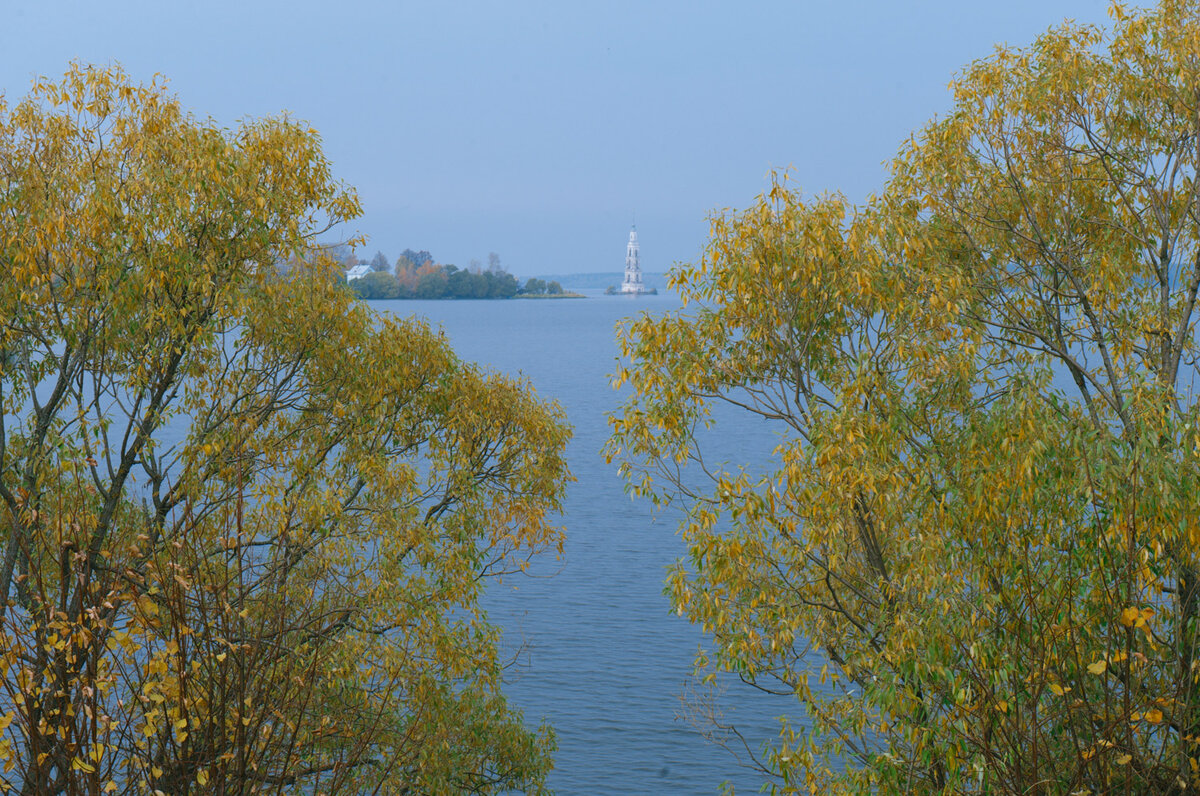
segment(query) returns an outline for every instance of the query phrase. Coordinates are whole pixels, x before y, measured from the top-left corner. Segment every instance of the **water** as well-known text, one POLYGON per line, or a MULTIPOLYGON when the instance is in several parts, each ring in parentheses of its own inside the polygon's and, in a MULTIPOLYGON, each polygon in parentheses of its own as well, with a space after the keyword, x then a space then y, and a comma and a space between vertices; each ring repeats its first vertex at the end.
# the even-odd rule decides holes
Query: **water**
MULTIPOLYGON (((533 568, 533 577, 516 577, 490 589, 486 602, 493 620, 505 629, 507 645, 514 650, 524 642, 527 651, 505 690, 531 726, 545 720, 555 728, 560 746, 548 784, 560 794, 713 793, 727 780, 740 792, 755 793, 763 780, 678 717, 692 662, 703 639, 697 629, 671 611, 662 590, 666 567, 685 552, 672 515, 655 516, 649 503, 627 497, 615 467, 598 455, 608 433, 604 414, 616 407, 619 396, 609 386, 618 353, 613 328, 618 319, 642 311, 660 313, 679 305, 673 296, 631 298, 596 296, 582 300, 445 301, 370 301, 377 312, 422 316, 443 327, 459 356, 508 374, 524 373, 542 396, 556 398, 565 408, 576 433, 567 454, 576 482, 569 487, 563 519, 567 534, 564 560, 545 559, 533 568)), ((799 712, 796 704, 735 683, 726 690, 720 702, 725 716, 737 722, 755 750, 777 732, 777 714, 799 712)), ((768 424, 744 420, 717 441, 731 461, 760 460, 776 441, 768 424)))

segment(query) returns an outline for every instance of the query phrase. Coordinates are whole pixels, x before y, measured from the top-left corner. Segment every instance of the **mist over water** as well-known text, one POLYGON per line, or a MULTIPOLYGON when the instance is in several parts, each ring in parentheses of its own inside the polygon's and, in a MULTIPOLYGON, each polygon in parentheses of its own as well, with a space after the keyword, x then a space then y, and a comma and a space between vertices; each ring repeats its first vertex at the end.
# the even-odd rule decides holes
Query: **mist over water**
MULTIPOLYGON (((676 530, 678 513, 655 514, 649 502, 627 496, 614 464, 606 464, 599 452, 608 434, 606 414, 617 406, 620 396, 609 385, 618 354, 613 326, 621 318, 644 311, 658 314, 679 306, 676 297, 665 295, 636 298, 595 296, 584 300, 436 301, 370 301, 377 312, 421 316, 443 329, 460 357, 508 374, 525 374, 543 398, 554 398, 564 407, 575 432, 567 455, 577 482, 569 485, 562 521, 567 535, 563 560, 547 556, 534 563, 530 577, 514 576, 490 587, 485 601, 493 621, 504 629, 507 650, 525 649, 504 690, 532 726, 546 720, 557 732, 559 747, 548 785, 560 794, 713 793, 727 780, 741 793, 755 793, 763 780, 681 718, 680 696, 688 686, 691 665, 703 637, 695 627, 672 611, 662 589, 667 566, 686 552, 676 530)), ((756 751, 777 732, 780 713, 799 719, 799 705, 790 699, 763 694, 730 678, 718 703, 726 719, 734 721, 756 751)), ((738 417, 706 435, 711 459, 751 463, 764 461, 778 440, 766 422, 738 417)))

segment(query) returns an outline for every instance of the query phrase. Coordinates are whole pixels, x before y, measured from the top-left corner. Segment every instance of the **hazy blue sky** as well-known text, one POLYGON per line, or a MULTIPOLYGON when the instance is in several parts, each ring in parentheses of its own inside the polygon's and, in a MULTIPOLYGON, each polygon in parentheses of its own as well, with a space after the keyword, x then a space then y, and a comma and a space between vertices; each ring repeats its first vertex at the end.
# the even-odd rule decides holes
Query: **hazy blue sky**
POLYGON ((1088 23, 1107 22, 1103 0, 759 2, 433 2, 273 2, 210 0, 199 2, 80 2, 8 0, 0 27, 0 88, 11 100, 26 93, 34 75, 60 75, 72 58, 95 63, 121 62, 139 80, 161 72, 187 107, 225 123, 287 110, 319 129, 339 177, 358 188, 366 212, 356 227, 370 236, 365 256, 380 248, 391 257, 405 247, 430 250, 439 261, 464 265, 493 251, 517 275, 621 269, 629 222, 638 223, 644 267, 655 272, 698 255, 706 238, 709 213, 745 206, 766 186, 769 170, 788 167, 806 193, 838 189, 859 200, 880 185, 884 163, 910 131, 948 106, 947 82, 958 68, 991 52, 996 42, 1023 45, 1065 17, 1088 23))

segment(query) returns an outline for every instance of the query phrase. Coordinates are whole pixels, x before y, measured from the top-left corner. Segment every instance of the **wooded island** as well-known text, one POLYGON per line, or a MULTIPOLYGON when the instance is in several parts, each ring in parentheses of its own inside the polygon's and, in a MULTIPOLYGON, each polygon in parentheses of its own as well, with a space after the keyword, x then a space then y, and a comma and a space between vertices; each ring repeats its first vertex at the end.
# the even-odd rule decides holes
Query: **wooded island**
POLYGON ((359 299, 504 299, 518 297, 570 297, 577 294, 566 294, 558 282, 531 278, 522 286, 517 278, 500 267, 498 255, 489 252, 487 269, 474 259, 467 269, 460 269, 457 265, 436 263, 429 252, 406 249, 392 265, 381 251, 368 262, 359 261, 348 247, 338 245, 327 250, 346 267, 345 281, 359 299))

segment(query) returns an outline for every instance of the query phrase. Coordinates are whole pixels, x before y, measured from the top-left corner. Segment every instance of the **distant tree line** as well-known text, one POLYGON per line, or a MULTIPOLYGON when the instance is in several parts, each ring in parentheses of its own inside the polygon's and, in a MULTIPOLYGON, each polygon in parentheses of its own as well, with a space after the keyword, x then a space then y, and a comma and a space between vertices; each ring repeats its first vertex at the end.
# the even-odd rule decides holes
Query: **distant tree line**
POLYGON ((560 295, 564 292, 560 283, 556 281, 547 281, 537 278, 530 278, 519 292, 520 294, 535 295, 560 295))
MULTIPOLYGON (((356 254, 353 247, 344 243, 323 244, 323 252, 339 262, 347 269, 363 264, 369 264, 374 271, 391 271, 391 266, 387 257, 383 252, 379 251, 369 260, 360 259, 356 254)), ((420 266, 433 261, 431 253, 425 250, 417 251, 406 249, 398 256, 397 263, 401 260, 407 260, 415 265, 420 266)), ((492 252, 489 256, 489 263, 494 262, 498 269, 499 259, 497 255, 492 252)))
POLYGON ((436 263, 429 251, 405 249, 392 265, 384 253, 378 251, 369 261, 358 258, 351 247, 343 244, 326 246, 326 252, 341 263, 347 271, 366 264, 371 269, 362 276, 350 275, 348 286, 361 299, 482 299, 511 298, 518 295, 560 295, 565 293, 559 281, 530 278, 522 287, 516 277, 504 270, 496 253, 489 253, 487 270, 483 269, 480 261, 472 259, 468 268, 461 269, 455 265, 436 263))
POLYGON ((476 271, 460 269, 453 264, 443 265, 428 260, 419 266, 403 256, 396 262, 394 271, 375 270, 348 283, 358 297, 366 299, 478 299, 511 298, 519 292, 518 280, 512 275, 503 271, 476 271))
POLYGON ((429 251, 405 249, 392 265, 382 252, 378 252, 368 261, 361 261, 348 246, 333 246, 328 251, 349 270, 363 263, 369 264, 371 271, 363 276, 349 281, 349 286, 360 299, 480 299, 511 298, 519 292, 519 284, 516 278, 502 269, 498 255, 490 253, 488 257, 489 267, 485 272, 475 260, 470 269, 460 269, 452 264, 438 264, 429 251))

